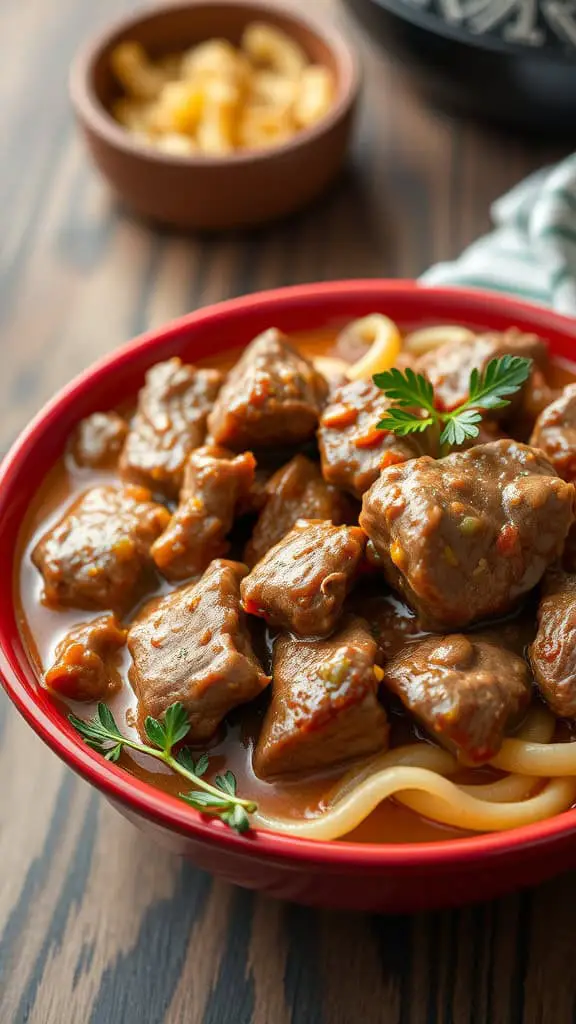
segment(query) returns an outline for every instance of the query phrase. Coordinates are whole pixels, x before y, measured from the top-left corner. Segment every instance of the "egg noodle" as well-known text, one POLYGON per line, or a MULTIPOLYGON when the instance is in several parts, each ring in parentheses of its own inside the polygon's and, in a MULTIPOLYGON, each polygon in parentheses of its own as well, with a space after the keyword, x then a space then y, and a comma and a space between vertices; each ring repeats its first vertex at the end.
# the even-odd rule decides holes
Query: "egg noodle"
POLYGON ((372 313, 349 324, 344 333, 352 336, 366 344, 367 350, 356 362, 350 365, 342 364, 345 376, 350 380, 370 380, 373 375, 389 369, 394 366, 401 352, 415 357, 423 355, 445 344, 468 340, 474 336, 472 331, 465 327, 454 325, 440 325, 421 328, 406 335, 403 341, 400 328, 392 319, 380 313, 372 313))
POLYGON ((402 746, 360 764, 347 773, 330 794, 324 808, 315 815, 302 820, 278 817, 259 812, 253 817, 258 826, 304 838, 323 841, 337 839, 352 831, 384 800, 391 798, 430 820, 464 830, 484 832, 511 829, 546 819, 568 809, 576 801, 576 743, 551 742, 555 724, 553 715, 542 708, 533 708, 517 738, 504 740, 501 750, 490 762, 491 766, 509 773, 497 781, 473 785, 458 784, 447 777, 462 770, 451 754, 424 742, 402 746))

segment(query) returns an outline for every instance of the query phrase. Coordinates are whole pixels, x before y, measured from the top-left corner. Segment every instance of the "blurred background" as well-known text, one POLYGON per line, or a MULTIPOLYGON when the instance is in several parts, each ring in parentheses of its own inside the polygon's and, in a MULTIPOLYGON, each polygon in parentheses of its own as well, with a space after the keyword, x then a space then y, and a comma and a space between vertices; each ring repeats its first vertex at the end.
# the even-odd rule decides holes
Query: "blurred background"
POLYGON ((337 0, 313 0, 312 13, 341 25, 360 56, 364 86, 355 137, 347 166, 336 184, 315 204, 289 221, 250 233, 203 237, 153 229, 124 212, 90 164, 73 121, 67 90, 68 67, 80 44, 114 18, 138 6, 125 0, 102 0, 96 5, 70 0, 23 0, 0 8, 0 27, 6 55, 1 82, 0 126, 3 157, 0 172, 2 220, 0 298, 0 345, 6 356, 0 382, 0 442, 4 449, 34 411, 53 391, 89 362, 135 334, 207 302, 279 284, 349 276, 416 276, 437 260, 453 257, 488 226, 490 202, 531 170, 570 151, 567 145, 477 125, 469 119, 454 120, 430 106, 425 95, 415 91, 410 67, 395 60, 348 16, 337 0))

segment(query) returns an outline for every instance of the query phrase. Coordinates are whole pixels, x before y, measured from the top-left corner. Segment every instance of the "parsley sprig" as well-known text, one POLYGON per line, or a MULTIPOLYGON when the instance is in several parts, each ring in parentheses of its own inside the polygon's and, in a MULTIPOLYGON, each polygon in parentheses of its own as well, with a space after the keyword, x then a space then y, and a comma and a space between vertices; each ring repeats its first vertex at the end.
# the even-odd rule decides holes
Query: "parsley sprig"
POLYGON ((204 814, 217 817, 241 835, 250 829, 249 815, 258 808, 255 802, 238 797, 236 779, 231 771, 227 771, 221 776, 216 776, 213 785, 203 778, 209 768, 209 757, 205 752, 196 759, 190 747, 183 747, 174 753, 174 748, 188 733, 190 724, 187 713, 179 701, 170 706, 160 720, 147 716, 144 726, 150 745, 128 738, 121 733, 110 709, 105 703, 98 703, 96 716, 87 722, 71 714, 67 718, 89 746, 114 763, 118 761, 124 748, 132 749, 161 761, 178 774, 194 784, 195 788, 189 792, 179 794, 184 801, 204 814))
POLYGON ((468 398, 459 407, 446 412, 437 408, 433 386, 428 379, 408 368, 403 372, 396 367, 373 376, 374 382, 393 403, 377 425, 378 429, 391 431, 400 436, 423 432, 431 428, 440 431, 439 442, 442 449, 459 445, 478 436, 482 413, 478 410, 493 410, 510 405, 510 396, 517 392, 529 377, 533 360, 524 357, 505 355, 489 362, 483 371, 471 370, 468 398))

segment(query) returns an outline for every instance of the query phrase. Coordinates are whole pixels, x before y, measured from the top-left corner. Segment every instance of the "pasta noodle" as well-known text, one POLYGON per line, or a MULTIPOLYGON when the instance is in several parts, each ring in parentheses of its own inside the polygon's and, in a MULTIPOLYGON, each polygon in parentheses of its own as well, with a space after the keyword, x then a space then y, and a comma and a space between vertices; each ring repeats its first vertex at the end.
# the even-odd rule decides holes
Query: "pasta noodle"
POLYGON ((471 785, 456 783, 445 777, 458 771, 457 761, 451 754, 425 743, 417 743, 397 748, 352 769, 341 781, 332 793, 328 806, 314 817, 299 821, 259 813, 257 817, 259 825, 305 838, 323 840, 335 839, 353 830, 384 800, 392 797, 415 812, 440 823, 471 831, 490 831, 507 830, 548 818, 570 808, 576 797, 576 744, 550 743, 554 727, 554 717, 542 709, 534 709, 528 719, 518 739, 505 739, 501 752, 490 763, 493 768, 513 767, 515 773, 485 784, 471 785))
POLYGON ((537 775, 544 777, 565 775, 576 776, 576 743, 554 743, 546 744, 526 742, 514 739, 509 739, 504 742, 501 750, 491 763, 499 769, 526 775, 537 775))
POLYGON ((193 48, 184 55, 181 68, 183 79, 195 84, 199 81, 213 80, 224 81, 237 86, 246 84, 250 74, 250 67, 248 61, 234 47, 231 43, 223 39, 212 39, 193 48))
POLYGON ((546 819, 569 808, 576 795, 576 780, 565 778, 553 779, 536 795, 525 798, 517 797, 509 802, 495 802, 491 799, 478 799, 469 789, 465 790, 438 776, 438 783, 428 788, 424 785, 425 794, 407 792, 402 794, 401 802, 413 810, 441 823, 472 831, 494 831, 511 829, 546 819))
POLYGON ((401 766, 386 769, 367 778, 341 799, 336 800, 329 808, 313 818, 292 821, 260 813, 255 816, 259 825, 305 838, 323 840, 335 839, 352 831, 385 799, 402 793, 402 802, 418 812, 437 821, 464 829, 479 831, 507 830, 548 818, 569 808, 576 796, 576 778, 561 778, 552 780, 537 795, 513 802, 497 803, 476 797, 436 772, 428 769, 401 766))
POLYGON ((206 93, 202 119, 197 129, 196 140, 200 149, 206 153, 223 154, 233 151, 234 145, 234 127, 240 100, 238 88, 232 84, 224 81, 216 80, 207 83, 206 93))
POLYGON ((303 70, 300 79, 298 95, 294 107, 294 119, 299 127, 307 127, 315 123, 327 114, 332 104, 333 96, 333 83, 332 76, 328 68, 317 65, 311 65, 303 70))
POLYGON ((461 785, 461 790, 482 799, 494 802, 505 802, 522 800, 529 796, 537 786, 541 784, 541 780, 537 777, 513 775, 508 775, 503 778, 490 783, 469 785, 461 785))
POLYGON ((126 94, 112 104, 111 112, 121 125, 157 149, 181 155, 193 152, 222 156, 243 148, 264 148, 282 143, 300 131, 315 124, 327 114, 336 97, 336 79, 331 68, 311 63, 305 52, 290 36, 270 25, 256 21, 246 26, 239 49, 226 39, 214 38, 194 46, 182 54, 171 54, 152 60, 138 42, 124 41, 113 49, 110 59, 112 71, 126 94))
POLYGON ((292 133, 289 112, 276 108, 270 108, 254 106, 249 106, 244 111, 239 122, 238 138, 241 145, 248 148, 264 148, 281 142, 289 138, 292 133))
POLYGON ((454 325, 437 325, 418 329, 405 336, 404 343, 405 350, 415 356, 423 355, 447 343, 456 343, 471 340, 474 336, 472 331, 462 326, 454 325))
POLYGON ((266 106, 281 110, 290 110, 295 101, 298 94, 298 84, 291 79, 282 76, 272 71, 262 70, 253 72, 250 85, 250 98, 253 105, 266 106))
POLYGON ((204 97, 202 89, 198 86, 192 87, 188 83, 180 82, 170 82, 165 87, 148 115, 148 128, 159 133, 181 133, 191 135, 197 128, 204 109, 204 97))
POLYGON ((274 69, 278 73, 296 79, 300 76, 307 64, 307 58, 301 47, 293 40, 270 25, 259 22, 255 22, 247 26, 242 38, 242 48, 254 64, 268 66, 274 69))
POLYGON ((352 323, 347 330, 351 335, 356 335, 370 346, 365 356, 349 367, 347 375, 350 380, 370 379, 374 374, 385 371, 393 366, 401 350, 402 342, 400 331, 394 321, 381 314, 374 313, 352 323))
POLYGON ((113 50, 110 58, 112 69, 116 77, 129 96, 142 100, 154 100, 166 82, 165 72, 151 64, 144 50, 140 44, 133 42, 127 41, 120 44, 113 50))

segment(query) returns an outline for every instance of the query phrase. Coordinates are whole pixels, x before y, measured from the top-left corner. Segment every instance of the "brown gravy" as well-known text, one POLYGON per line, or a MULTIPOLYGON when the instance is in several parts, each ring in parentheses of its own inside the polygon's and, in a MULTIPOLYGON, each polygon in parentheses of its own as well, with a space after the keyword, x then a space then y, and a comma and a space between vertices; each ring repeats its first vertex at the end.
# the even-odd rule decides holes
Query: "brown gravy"
MULTIPOLYGON (((91 616, 82 609, 53 610, 41 604, 42 579, 30 560, 30 552, 39 538, 81 492, 99 483, 118 482, 114 473, 82 470, 64 456, 47 474, 26 517, 21 530, 14 587, 17 615, 25 645, 40 677, 52 660, 55 647, 71 628, 91 616)), ((216 737, 209 749, 211 757, 211 775, 230 768, 237 777, 239 794, 256 800, 267 813, 301 818, 322 804, 342 770, 326 776, 285 783, 266 783, 255 776, 252 767, 252 751, 264 705, 240 709, 231 715, 222 733, 216 737)), ((378 807, 347 839, 352 841, 389 843, 422 842, 463 837, 468 833, 432 822, 389 800, 378 807)), ((137 755, 123 755, 122 765, 130 773, 174 795, 182 790, 182 781, 158 764, 137 755)), ((123 672, 125 684, 109 704, 122 730, 128 734, 136 732, 133 725, 135 698, 128 681, 129 654, 125 650, 123 672)), ((334 331, 323 331, 297 340, 297 344, 311 357, 332 354, 334 331)), ((528 608, 519 620, 506 626, 520 652, 529 640, 534 621, 533 609, 528 608)), ((400 713, 393 715, 392 744, 406 741, 410 734, 414 737, 413 728, 400 713)), ((576 370, 559 363, 553 367, 550 383, 559 387, 576 379, 576 370)), ((199 364, 228 369, 239 355, 233 350, 217 360, 199 360, 199 364)), ((70 705, 81 718, 92 717, 96 708, 89 704, 70 705)), ((158 588, 145 599, 169 590, 169 584, 159 580, 158 588)), ((491 770, 474 769, 473 778, 490 776, 491 770)), ((71 709, 62 703, 62 714, 71 709)))

